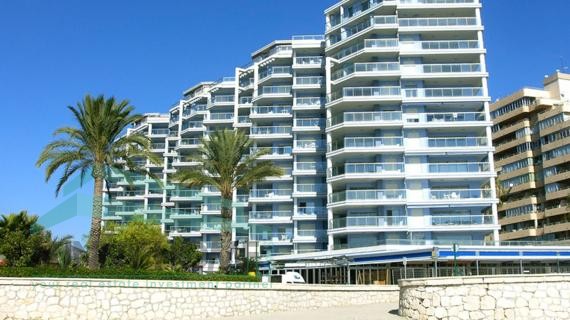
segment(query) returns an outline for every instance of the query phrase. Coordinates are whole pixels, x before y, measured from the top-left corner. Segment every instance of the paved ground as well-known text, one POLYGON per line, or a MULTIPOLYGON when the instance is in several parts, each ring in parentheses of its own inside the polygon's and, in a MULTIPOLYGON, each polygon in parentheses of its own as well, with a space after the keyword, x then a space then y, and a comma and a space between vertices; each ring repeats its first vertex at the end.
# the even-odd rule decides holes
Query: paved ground
POLYGON ((383 304, 356 306, 344 307, 334 307, 323 309, 308 310, 304 311, 284 312, 260 315, 229 318, 224 319, 245 320, 264 320, 268 319, 273 320, 313 320, 317 319, 336 320, 380 320, 403 319, 397 315, 398 304, 383 304))

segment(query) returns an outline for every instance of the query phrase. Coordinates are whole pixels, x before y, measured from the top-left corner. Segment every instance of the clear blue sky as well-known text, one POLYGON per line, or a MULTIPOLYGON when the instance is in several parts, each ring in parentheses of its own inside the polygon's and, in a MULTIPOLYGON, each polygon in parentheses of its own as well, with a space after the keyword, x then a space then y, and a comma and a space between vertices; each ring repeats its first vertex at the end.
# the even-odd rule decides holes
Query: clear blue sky
MULTIPOLYGON (((2 122, 0 129, 1 157, 0 214, 25 209, 40 216, 67 199, 65 195, 55 198, 54 183, 44 184, 43 171, 34 167, 34 163, 42 147, 52 139, 51 133, 58 127, 71 124, 71 118, 66 106, 75 103, 87 93, 113 95, 122 99, 130 99, 139 112, 165 112, 180 96, 182 91, 198 82, 233 74, 233 68, 248 62, 250 53, 275 39, 286 39, 295 34, 318 34, 324 31, 323 10, 336 0, 222 0, 205 2, 176 0, 168 1, 142 1, 8 0, 0 2, 0 106, 2 122)), ((524 85, 540 86, 543 77, 561 66, 561 55, 570 66, 570 0, 484 0, 484 17, 491 95, 496 99, 524 85)), ((53 228, 56 234, 71 234, 79 238, 88 231, 88 216, 74 218, 53 228)), ((81 194, 89 195, 91 189, 84 189, 81 194)))

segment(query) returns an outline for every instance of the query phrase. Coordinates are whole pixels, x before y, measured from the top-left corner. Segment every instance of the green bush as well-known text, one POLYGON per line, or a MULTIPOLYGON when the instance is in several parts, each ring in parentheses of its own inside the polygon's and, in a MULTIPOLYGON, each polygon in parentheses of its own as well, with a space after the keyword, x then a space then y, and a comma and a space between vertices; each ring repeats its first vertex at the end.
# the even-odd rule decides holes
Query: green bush
POLYGON ((0 277, 44 278, 79 278, 83 279, 87 278, 100 279, 126 279, 149 280, 195 281, 217 281, 240 282, 259 282, 259 278, 243 275, 228 275, 216 273, 208 274, 204 274, 177 272, 124 269, 112 268, 107 268, 95 271, 84 268, 72 269, 64 269, 48 267, 2 267, 0 270, 0 277))

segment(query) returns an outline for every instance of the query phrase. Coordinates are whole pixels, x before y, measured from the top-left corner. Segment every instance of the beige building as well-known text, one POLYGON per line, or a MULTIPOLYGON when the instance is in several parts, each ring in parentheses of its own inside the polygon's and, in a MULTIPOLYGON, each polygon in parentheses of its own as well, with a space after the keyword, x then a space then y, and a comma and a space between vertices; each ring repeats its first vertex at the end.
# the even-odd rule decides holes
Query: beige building
POLYGON ((544 89, 525 88, 491 105, 491 114, 493 121, 493 141, 496 148, 495 154, 496 168, 498 175, 497 187, 501 200, 498 211, 501 228, 500 240, 563 240, 570 239, 570 205, 568 201, 570 190, 570 74, 556 73, 544 79, 544 89))

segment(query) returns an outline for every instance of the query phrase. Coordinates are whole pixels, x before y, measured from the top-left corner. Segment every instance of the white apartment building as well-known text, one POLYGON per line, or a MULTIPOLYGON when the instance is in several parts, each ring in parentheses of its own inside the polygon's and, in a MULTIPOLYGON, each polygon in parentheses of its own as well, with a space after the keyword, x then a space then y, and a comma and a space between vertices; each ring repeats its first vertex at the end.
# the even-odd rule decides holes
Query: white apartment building
POLYGON ((198 165, 194 157, 202 137, 215 130, 226 128, 245 131, 254 142, 254 148, 267 148, 271 151, 264 158, 284 168, 285 175, 268 179, 249 190, 238 190, 234 198, 234 256, 269 256, 361 247, 381 244, 476 243, 498 239, 498 226, 487 77, 479 0, 354 0, 340 2, 325 11, 326 31, 325 36, 299 36, 286 41, 276 41, 253 53, 250 65, 237 68, 233 77, 199 84, 185 92, 183 99, 170 108, 169 115, 150 115, 130 131, 144 131, 153 141, 153 149, 164 156, 164 166, 148 168, 163 178, 164 190, 158 190, 152 179, 140 176, 130 185, 119 175, 109 191, 118 195, 107 199, 104 220, 124 223, 137 214, 159 223, 170 237, 182 237, 194 242, 204 253, 203 270, 217 271, 217 258, 220 248, 220 193, 213 188, 188 189, 170 182, 170 175, 180 169, 198 165))

